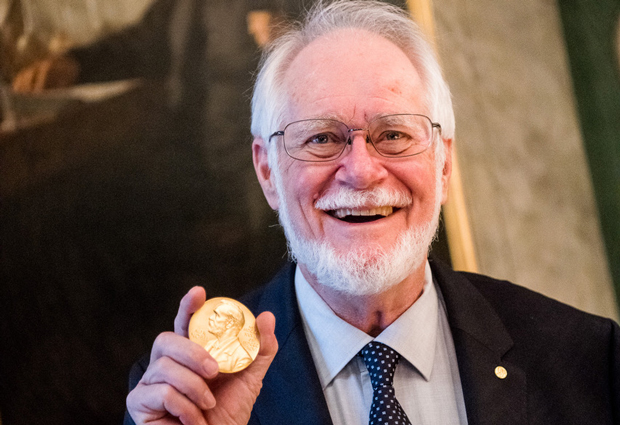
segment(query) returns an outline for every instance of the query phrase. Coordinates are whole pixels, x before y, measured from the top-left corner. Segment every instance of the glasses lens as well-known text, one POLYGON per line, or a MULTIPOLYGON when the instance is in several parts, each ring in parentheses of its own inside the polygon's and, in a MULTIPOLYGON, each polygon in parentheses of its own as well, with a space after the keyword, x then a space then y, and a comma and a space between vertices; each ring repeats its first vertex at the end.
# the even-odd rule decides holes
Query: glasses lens
POLYGON ((433 131, 432 123, 428 117, 421 115, 415 115, 399 114, 384 116, 379 118, 370 123, 370 136, 373 143, 378 152, 382 155, 392 157, 410 156, 421 153, 428 148, 431 143, 433 131))
POLYGON ((308 161, 329 161, 339 156, 344 149, 346 142, 347 127, 342 123, 338 121, 327 119, 313 119, 311 120, 304 120, 291 123, 285 127, 283 139, 286 151, 292 157, 299 160, 308 161))

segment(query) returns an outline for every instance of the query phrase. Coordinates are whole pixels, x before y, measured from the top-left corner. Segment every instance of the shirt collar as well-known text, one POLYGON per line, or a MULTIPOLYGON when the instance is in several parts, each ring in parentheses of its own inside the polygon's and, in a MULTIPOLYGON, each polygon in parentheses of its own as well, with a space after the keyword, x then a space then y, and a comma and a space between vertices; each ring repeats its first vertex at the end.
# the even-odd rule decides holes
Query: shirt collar
MULTIPOLYGON (((374 341, 372 337, 339 318, 309 284, 297 266, 295 276, 295 287, 305 332, 323 390, 368 342, 374 341)), ((389 345, 420 372, 424 379, 429 380, 434 362, 438 320, 438 296, 433 283, 431 270, 427 261, 425 268, 425 282, 423 293, 414 304, 378 336, 374 340, 389 345)))

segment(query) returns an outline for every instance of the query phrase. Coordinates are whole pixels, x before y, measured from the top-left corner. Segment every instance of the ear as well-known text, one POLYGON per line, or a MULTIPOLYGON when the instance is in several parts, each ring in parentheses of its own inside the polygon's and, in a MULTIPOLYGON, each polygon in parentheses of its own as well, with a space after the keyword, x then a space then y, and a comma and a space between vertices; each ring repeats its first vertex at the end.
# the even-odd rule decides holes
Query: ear
POLYGON ((253 142, 252 149, 254 168, 266 199, 273 210, 278 210, 279 206, 279 199, 273 178, 274 178, 268 163, 268 156, 267 147, 263 139, 259 137, 255 137, 253 142))
POLYGON ((450 178, 452 174, 452 145, 453 139, 442 139, 444 144, 445 156, 445 162, 443 167, 441 181, 442 179, 442 205, 446 203, 448 196, 450 178))

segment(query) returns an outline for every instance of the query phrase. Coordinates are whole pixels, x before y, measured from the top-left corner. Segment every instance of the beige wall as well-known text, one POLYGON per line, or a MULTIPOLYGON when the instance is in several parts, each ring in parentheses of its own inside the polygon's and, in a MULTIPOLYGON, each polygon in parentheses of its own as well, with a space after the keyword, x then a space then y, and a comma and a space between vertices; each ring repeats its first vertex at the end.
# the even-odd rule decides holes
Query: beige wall
POLYGON ((616 306, 598 222, 592 188, 578 125, 559 13, 554 0, 435 0, 433 4, 437 42, 446 75, 453 92, 457 122, 457 143, 466 199, 480 272, 513 281, 585 310, 606 316, 617 317, 616 306))

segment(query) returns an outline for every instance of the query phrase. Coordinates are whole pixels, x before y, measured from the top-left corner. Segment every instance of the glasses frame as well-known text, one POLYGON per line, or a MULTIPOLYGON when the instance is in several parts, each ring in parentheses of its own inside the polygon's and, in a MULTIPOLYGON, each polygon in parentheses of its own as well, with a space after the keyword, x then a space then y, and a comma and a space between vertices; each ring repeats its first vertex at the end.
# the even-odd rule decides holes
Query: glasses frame
POLYGON ((386 158, 404 158, 418 155, 426 151, 433 143, 435 139, 435 128, 441 136, 441 124, 434 122, 427 116, 422 114, 393 114, 383 115, 375 118, 369 122, 366 128, 351 128, 345 123, 336 119, 327 118, 324 120, 329 120, 337 122, 343 125, 347 128, 347 133, 349 136, 347 142, 343 144, 343 147, 339 154, 330 159, 302 159, 292 156, 287 149, 284 139, 285 131, 290 125, 302 122, 320 120, 322 118, 306 119, 294 121, 286 125, 283 130, 276 131, 269 136, 269 142, 274 138, 281 135, 285 151, 289 157, 302 162, 329 162, 334 161, 341 157, 347 146, 351 144, 353 139, 351 136, 352 132, 363 131, 367 132, 366 143, 370 143, 379 155, 386 158), (430 143, 422 151, 412 154, 395 156, 382 154, 376 147, 370 136, 370 127, 372 123, 380 119, 395 116, 406 116, 422 117, 428 120, 431 125, 431 131, 432 131, 430 143))

